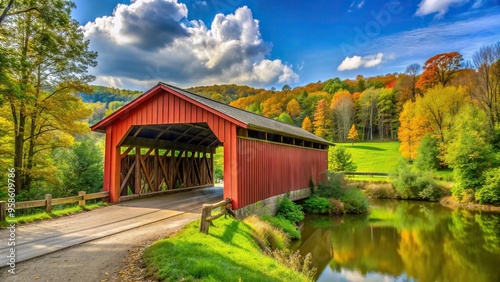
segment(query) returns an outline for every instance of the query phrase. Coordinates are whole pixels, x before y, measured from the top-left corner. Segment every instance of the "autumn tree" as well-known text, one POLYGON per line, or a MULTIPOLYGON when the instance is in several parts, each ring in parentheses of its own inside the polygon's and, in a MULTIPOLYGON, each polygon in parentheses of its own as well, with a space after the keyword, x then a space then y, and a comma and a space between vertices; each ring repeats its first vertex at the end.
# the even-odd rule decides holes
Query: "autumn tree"
POLYGON ((448 142, 447 134, 454 122, 454 118, 459 112, 462 107, 471 102, 464 87, 446 86, 448 87, 437 86, 430 89, 425 93, 423 97, 418 97, 415 103, 414 102, 416 114, 424 117, 429 122, 440 142, 448 142))
POLYGON ((316 108, 314 115, 314 120, 313 124, 314 128, 314 134, 320 137, 325 138, 329 131, 330 131, 331 125, 330 110, 328 106, 328 103, 326 99, 322 99, 317 103, 316 108))
POLYGON ((309 132, 313 133, 313 126, 311 121, 309 117, 307 116, 306 116, 303 121, 302 124, 302 129, 303 129, 309 132))
POLYGON ((351 140, 352 144, 353 146, 354 144, 354 142, 358 140, 359 137, 358 132, 356 129, 356 128, 355 124, 353 124, 350 129, 348 135, 347 139, 351 140))
POLYGON ((472 63, 476 70, 475 80, 476 84, 472 91, 473 98, 477 101, 479 106, 485 111, 488 116, 490 128, 493 132, 494 127, 500 120, 500 41, 495 44, 482 47, 472 56, 472 63))
POLYGON ((425 117, 417 114, 415 110, 414 105, 411 101, 407 101, 403 106, 403 110, 400 115, 399 119, 400 125, 398 132, 398 137, 401 143, 399 149, 403 157, 411 160, 415 160, 417 156, 417 150, 419 146, 421 140, 425 134, 431 132, 432 128, 430 127, 429 123, 425 117))
POLYGON ((352 100, 352 95, 347 91, 340 91, 335 93, 332 99, 330 107, 332 111, 333 115, 333 121, 336 126, 337 130, 336 135, 339 141, 343 141, 347 139, 348 134, 350 126, 353 122, 354 117, 355 113, 354 104, 352 100))
POLYGON ((294 120, 301 112, 301 108, 299 102, 294 98, 289 101, 286 106, 286 113, 292 117, 294 120))
MULTIPOLYGON (((97 54, 88 50, 89 42, 84 40, 83 33, 77 21, 71 19, 71 9, 75 7, 73 2, 65 0, 36 1, 43 13, 33 10, 11 17, 6 18, 2 25, 3 31, 9 40, 2 39, 2 55, 10 63, 2 68, 2 72, 10 74, 2 78, 2 93, 9 104, 14 141, 14 166, 18 172, 15 179, 17 192, 23 189, 28 189, 37 169, 37 162, 45 161, 44 154, 60 146, 72 146, 72 134, 80 134, 89 130, 82 121, 91 113, 76 95, 78 91, 91 91, 86 84, 95 78, 86 74, 88 66, 96 66, 95 58, 97 54)), ((28 10, 33 1, 25 1, 16 8, 28 10)))
POLYGON ((462 55, 457 52, 446 53, 438 54, 428 59, 425 63, 423 69, 424 70, 417 83, 417 87, 424 90, 439 84, 444 87, 449 83, 455 73, 461 68, 462 64, 462 55))
POLYGON ((418 76, 422 67, 419 64, 415 63, 408 66, 405 71, 406 77, 404 78, 406 78, 404 82, 406 88, 410 95, 410 100, 415 101, 417 94, 418 89, 417 86, 418 76))

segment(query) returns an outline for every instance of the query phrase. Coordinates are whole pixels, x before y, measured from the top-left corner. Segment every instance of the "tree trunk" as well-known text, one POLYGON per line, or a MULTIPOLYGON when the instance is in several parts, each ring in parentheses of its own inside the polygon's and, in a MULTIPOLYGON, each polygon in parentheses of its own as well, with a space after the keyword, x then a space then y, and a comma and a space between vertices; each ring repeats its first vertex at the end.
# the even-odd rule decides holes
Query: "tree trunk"
MULTIPOLYGON (((15 145, 14 152, 14 168, 16 169, 15 178, 15 184, 16 194, 18 194, 23 186, 22 179, 23 166, 24 138, 26 118, 24 111, 24 106, 21 104, 17 128, 15 128, 15 136, 14 141, 15 145)), ((17 113, 13 112, 14 116, 17 113)))

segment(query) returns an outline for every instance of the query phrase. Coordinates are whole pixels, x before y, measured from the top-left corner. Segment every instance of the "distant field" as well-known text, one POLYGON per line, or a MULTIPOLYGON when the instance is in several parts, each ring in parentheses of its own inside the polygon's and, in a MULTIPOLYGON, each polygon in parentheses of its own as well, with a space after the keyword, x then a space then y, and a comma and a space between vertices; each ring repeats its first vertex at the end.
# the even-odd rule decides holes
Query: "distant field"
POLYGON ((357 169, 358 172, 391 172, 396 165, 401 156, 399 149, 400 142, 356 142, 353 147, 350 143, 336 143, 337 146, 343 146, 351 153, 353 161, 357 164, 358 168, 357 169))

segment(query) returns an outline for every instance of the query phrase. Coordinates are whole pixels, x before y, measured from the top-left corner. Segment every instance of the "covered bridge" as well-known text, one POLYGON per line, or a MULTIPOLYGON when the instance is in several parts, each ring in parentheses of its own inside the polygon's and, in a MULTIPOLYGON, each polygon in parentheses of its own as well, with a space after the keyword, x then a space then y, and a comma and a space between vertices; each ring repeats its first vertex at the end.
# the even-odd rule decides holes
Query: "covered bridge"
POLYGON ((231 198, 233 202, 233 209, 238 209, 265 199, 292 191, 309 187, 311 179, 318 182, 321 173, 327 169, 327 159, 329 142, 297 127, 274 120, 224 104, 164 83, 160 83, 154 87, 90 128, 106 134, 104 180, 104 190, 110 192, 110 201, 116 203, 124 196, 135 195, 189 187, 208 187, 214 185, 214 159, 215 147, 224 146, 224 198, 231 198))

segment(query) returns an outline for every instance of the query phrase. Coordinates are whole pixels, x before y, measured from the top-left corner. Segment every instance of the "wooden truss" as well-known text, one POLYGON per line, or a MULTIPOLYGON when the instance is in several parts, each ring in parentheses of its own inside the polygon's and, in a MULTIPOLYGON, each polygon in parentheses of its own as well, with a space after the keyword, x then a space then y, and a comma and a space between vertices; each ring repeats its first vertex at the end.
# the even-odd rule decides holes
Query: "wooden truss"
POLYGON ((143 194, 179 188, 193 187, 205 185, 209 185, 214 183, 213 175, 213 152, 202 152, 185 150, 148 148, 129 146, 123 148, 121 156, 120 196, 143 194))

